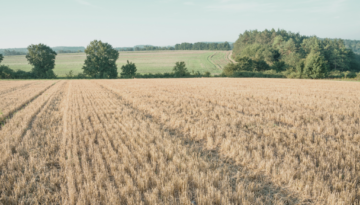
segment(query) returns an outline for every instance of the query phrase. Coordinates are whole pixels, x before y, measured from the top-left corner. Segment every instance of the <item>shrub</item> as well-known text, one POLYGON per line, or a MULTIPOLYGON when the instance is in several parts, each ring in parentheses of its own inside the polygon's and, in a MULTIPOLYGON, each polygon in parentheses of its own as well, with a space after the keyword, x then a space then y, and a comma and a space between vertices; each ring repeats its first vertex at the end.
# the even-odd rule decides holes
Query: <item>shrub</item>
POLYGON ((66 76, 66 78, 71 78, 69 79, 74 78, 74 75, 72 69, 71 71, 70 69, 69 73, 65 74, 66 76))
POLYGON ((210 77, 211 75, 212 74, 208 71, 207 70, 204 74, 204 77, 210 77))
POLYGON ((345 78, 356 78, 357 76, 358 75, 354 72, 351 72, 347 71, 349 72, 345 72, 345 78))
POLYGON ((189 76, 190 74, 187 69, 186 66, 185 62, 176 62, 176 63, 173 69, 175 75, 173 76, 176 77, 182 77, 189 76))
POLYGON ((0 78, 3 79, 13 79, 15 76, 15 72, 7 66, 4 65, 0 65, 0 78))
POLYGON ((128 76, 133 77, 136 73, 137 69, 135 64, 130 62, 127 59, 127 64, 122 66, 121 68, 122 72, 121 71, 121 76, 128 76))

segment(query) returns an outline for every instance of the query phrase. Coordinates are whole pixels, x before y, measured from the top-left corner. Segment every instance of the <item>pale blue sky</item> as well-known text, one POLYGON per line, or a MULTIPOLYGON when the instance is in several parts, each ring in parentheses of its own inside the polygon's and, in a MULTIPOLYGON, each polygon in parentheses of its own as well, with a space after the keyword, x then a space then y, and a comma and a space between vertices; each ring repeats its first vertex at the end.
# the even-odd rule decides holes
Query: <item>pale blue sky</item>
POLYGON ((353 39, 360 40, 360 0, 271 0, 184 0, 99 0, 0 0, 0 48, 11 48, 26 47, 31 44, 43 43, 52 46, 87 46, 91 40, 97 39, 111 44, 116 47, 132 46, 142 44, 149 44, 159 46, 173 45, 177 43, 186 42, 211 41, 229 41, 233 42, 237 39, 238 35, 246 30, 279 28, 294 32, 299 32, 304 35, 315 35, 322 37, 353 39))

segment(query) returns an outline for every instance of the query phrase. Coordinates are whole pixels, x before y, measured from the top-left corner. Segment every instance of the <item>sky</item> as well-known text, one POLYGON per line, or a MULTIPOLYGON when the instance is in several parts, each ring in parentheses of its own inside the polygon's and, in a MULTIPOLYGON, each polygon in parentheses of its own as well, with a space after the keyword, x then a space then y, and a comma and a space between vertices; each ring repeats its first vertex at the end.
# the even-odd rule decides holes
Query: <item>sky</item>
POLYGON ((360 40, 360 0, 226 0, 60 0, 0 0, 0 48, 24 48, 31 44, 42 43, 52 47, 59 46, 87 46, 91 41, 96 39, 110 44, 114 47, 131 47, 137 45, 145 45, 166 46, 184 42, 215 42, 224 41, 235 42, 239 35, 247 30, 282 29, 310 36, 315 35, 322 38, 338 38, 360 40))

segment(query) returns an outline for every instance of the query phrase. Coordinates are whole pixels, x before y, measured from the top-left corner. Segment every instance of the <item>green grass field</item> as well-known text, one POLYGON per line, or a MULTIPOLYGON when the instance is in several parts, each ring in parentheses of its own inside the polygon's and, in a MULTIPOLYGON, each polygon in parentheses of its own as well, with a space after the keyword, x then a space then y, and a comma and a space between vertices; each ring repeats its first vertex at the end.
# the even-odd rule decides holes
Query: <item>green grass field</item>
MULTIPOLYGON (((190 72, 193 70, 203 72, 208 71, 214 74, 218 74, 222 72, 220 68, 221 68, 229 62, 225 60, 226 53, 229 51, 141 51, 137 52, 121 52, 117 64, 119 73, 122 65, 126 64, 127 59, 128 60, 136 64, 139 73, 158 73, 171 72, 176 61, 183 61, 186 63, 187 67, 190 72)), ((71 70, 76 74, 82 72, 82 68, 85 58, 85 53, 72 53, 70 54, 58 54, 56 58, 56 63, 54 71, 59 77, 63 76, 71 70)), ((27 61, 24 55, 19 56, 6 56, 1 64, 7 65, 14 70, 19 70, 30 71, 32 67, 27 61)))

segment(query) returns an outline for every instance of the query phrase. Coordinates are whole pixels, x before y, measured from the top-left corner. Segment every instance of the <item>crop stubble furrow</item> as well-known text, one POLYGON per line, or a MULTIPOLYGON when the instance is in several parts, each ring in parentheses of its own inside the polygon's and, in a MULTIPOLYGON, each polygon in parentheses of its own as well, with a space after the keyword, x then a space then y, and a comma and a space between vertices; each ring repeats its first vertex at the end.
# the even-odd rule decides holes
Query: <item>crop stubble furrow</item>
POLYGON ((84 97, 84 93, 77 83, 71 81, 71 95, 69 95, 69 100, 67 112, 66 127, 66 133, 64 134, 62 156, 63 154, 62 160, 66 170, 66 181, 67 193, 63 196, 68 204, 85 203, 93 203, 98 204, 105 199, 115 193, 105 190, 110 188, 109 182, 103 174, 107 173, 100 154, 99 148, 97 144, 93 144, 96 135, 91 125, 86 117, 91 111, 86 105, 86 97, 84 97))
MULTIPOLYGON (((255 192, 256 197, 254 198, 261 201, 261 197, 268 197, 273 198, 273 203, 277 201, 275 200, 282 197, 278 195, 282 195, 284 201, 293 202, 298 200, 293 194, 289 193, 283 189, 274 185, 269 181, 266 180, 265 177, 260 174, 255 174, 251 173, 245 169, 238 167, 235 172, 239 172, 236 174, 229 174, 229 179, 236 180, 237 182, 237 186, 235 190, 240 187, 244 188, 250 185, 255 186, 259 188, 259 190, 255 192), (258 178, 263 180, 261 181, 255 180, 258 178)), ((179 129, 177 129, 165 124, 161 124, 162 129, 169 129, 169 132, 173 133, 177 133, 178 136, 175 138, 181 138, 185 134, 179 129)), ((230 164, 225 162, 224 160, 218 159, 216 164, 222 164, 221 166, 231 167, 234 168, 234 164, 230 164)), ((127 102, 125 101, 121 104, 127 104, 129 107, 137 103, 127 102)), ((218 153, 208 152, 213 158, 218 153)), ((201 143, 195 143, 196 145, 201 147, 205 146, 201 143)), ((219 167, 219 165, 211 164, 210 167, 219 167)), ((152 115, 147 112, 145 112, 148 117, 152 115)), ((248 190, 249 194, 251 195, 252 190, 248 190)), ((156 119, 154 116, 150 118, 154 120, 156 119)), ((199 148, 195 150, 199 153, 199 148)), ((189 142, 187 139, 181 139, 186 141, 189 142)), ((136 108, 131 107, 135 110, 136 108)), ((143 113, 144 111, 139 110, 143 113)), ((227 182, 230 183, 232 182, 227 182)))
POLYGON ((13 134, 11 137, 12 142, 2 141, 1 145, 7 144, 1 159, 0 194, 0 202, 5 204, 22 203, 57 203, 61 202, 60 187, 62 179, 59 174, 61 170, 58 159, 59 142, 61 138, 61 124, 62 114, 60 110, 64 89, 64 82, 60 82, 45 92, 50 97, 41 99, 41 98, 34 100, 28 107, 16 114, 10 123, 5 125, 3 132, 20 117, 26 119, 26 115, 33 110, 35 111, 25 125, 25 128, 18 127, 19 130, 23 130, 23 134, 17 137, 13 134), (36 109, 36 105, 41 106, 36 109))
POLYGON ((38 114, 49 104, 49 100, 55 95, 62 83, 58 83, 60 84, 56 84, 47 90, 35 99, 27 106, 15 113, 13 115, 9 122, 2 126, 0 132, 0 166, 3 170, 5 168, 4 165, 8 159, 16 150, 17 145, 21 142, 23 138, 31 128, 32 123, 38 114))
POLYGON ((15 112, 24 107, 30 102, 37 98, 37 97, 41 95, 48 89, 55 84, 55 81, 43 81, 42 83, 36 84, 34 85, 13 93, 1 97, 2 99, 0 102, 0 124, 8 118, 15 112))
MULTIPOLYGON (((135 189, 135 193, 141 193, 140 195, 140 199, 146 201, 149 196, 149 195, 143 192, 147 190, 144 187, 144 183, 143 185, 141 181, 148 180, 145 176, 152 172, 146 171, 146 175, 143 177, 138 177, 144 175, 143 173, 144 171, 134 169, 131 167, 143 167, 145 162, 141 162, 145 158, 146 160, 146 154, 148 155, 150 154, 145 152, 145 157, 138 156, 138 154, 135 155, 135 159, 136 157, 138 163, 133 164, 128 162, 130 162, 134 160, 129 160, 123 157, 123 161, 127 161, 126 165, 125 170, 130 173, 129 176, 132 177, 133 184, 137 185, 136 189, 135 189), (135 179, 133 178, 136 177, 135 179)), ((137 153, 144 152, 144 147, 145 147, 150 144, 151 145, 152 143, 148 141, 141 143, 141 135, 137 134, 137 136, 133 138, 129 137, 134 135, 130 132, 129 132, 125 130, 131 129, 135 126, 139 126, 139 124, 144 124, 140 121, 138 122, 134 121, 135 124, 131 126, 125 127, 127 126, 123 126, 122 129, 126 134, 127 132, 128 137, 125 137, 122 142, 127 144, 128 149, 130 149, 130 153, 137 153), (135 139, 136 143, 130 143, 135 139)), ((110 103, 114 98, 114 96, 109 98, 105 98, 111 94, 106 94, 102 97, 98 96, 99 97, 92 97, 92 102, 96 102, 99 100, 93 100, 96 99, 107 99, 110 104, 109 104, 108 105, 106 101, 101 100, 98 106, 96 107, 104 107, 104 109, 106 109, 112 106, 112 103, 110 103)), ((148 135, 149 130, 142 132, 146 137, 142 139, 145 140, 149 138, 154 138, 151 140, 155 140, 154 135, 154 133, 159 132, 158 128, 154 128, 148 135)), ((132 108, 130 107, 129 111, 131 115, 130 114, 129 119, 133 119, 136 118, 136 114, 132 108)), ((105 118, 100 121, 104 122, 108 122, 106 124, 114 125, 118 125, 119 123, 120 122, 113 123, 112 122, 105 118)), ((109 143, 108 141, 108 150, 112 150, 113 146, 117 147, 117 141, 113 141, 114 145, 111 145, 110 141, 109 143)), ((201 192, 197 194, 199 195, 193 199, 201 204, 199 198, 201 199, 202 193, 201 192)), ((170 144, 168 143, 164 144, 159 142, 160 146, 158 147, 159 149, 166 145, 170 144)), ((107 116, 105 111, 99 111, 99 114, 104 114, 104 116, 107 116)), ((124 104, 120 102, 120 104, 113 108, 114 109, 119 109, 118 107, 124 104)), ((113 163, 109 162, 108 164, 111 164, 116 167, 116 164, 117 160, 113 163)), ((96 92, 96 89, 93 87, 91 88, 92 92, 96 92)), ((107 126, 106 131, 111 130, 111 128, 107 126)), ((114 113, 114 110, 108 110, 110 111, 108 112, 114 113)), ((100 90, 102 91, 98 93, 104 93, 104 90, 100 90)), ((213 196, 212 198, 206 197, 212 200, 214 200, 213 196)), ((151 125, 152 123, 151 122, 150 127, 158 125, 151 125)), ((165 176, 171 176, 175 174, 170 175, 168 174, 165 176)), ((152 200, 156 199, 153 195, 152 200)), ((186 200, 181 203, 187 202, 190 202, 186 200)), ((135 200, 136 201, 131 203, 133 203, 140 202, 135 200)), ((160 179, 165 178, 167 177, 160 177, 160 179)), ((145 116, 141 116, 142 120, 145 116)), ((134 192, 130 190, 130 194, 134 192)), ((98 115, 99 118, 103 115, 98 115)), ((119 131, 115 132, 119 134, 119 131)), ((106 139, 106 136, 104 136, 104 139, 106 139)), ((163 170, 163 168, 162 168, 158 170, 163 170)), ((170 188, 174 190, 174 187, 170 188)), ((136 194, 134 198, 137 198, 136 194)), ((149 118, 148 120, 147 124, 149 122, 149 118)), ((156 174, 154 178, 156 179, 156 174)), ((82 87, 86 87, 88 86, 84 86, 82 87)), ((120 136, 124 136, 122 135, 120 134, 120 136)), ((117 180, 115 176, 115 180, 117 180)), ((110 137, 109 133, 108 136, 110 137)), ((129 187, 126 188, 129 189, 129 187)), ((196 190, 195 193, 197 193, 196 190)), ((163 191, 165 190, 160 190, 163 191)), ((165 192, 166 194, 166 189, 165 192)), ((122 192, 124 191, 119 191, 122 192)), ((176 198, 175 201, 176 203, 176 198)))
MULTIPOLYGON (((190 104, 198 104, 198 101, 202 101, 206 103, 211 103, 226 109, 234 110, 239 113, 231 118, 237 118, 241 117, 242 119, 246 118, 249 120, 256 121, 256 124, 250 122, 250 126, 260 127, 258 122, 262 121, 264 125, 268 126, 270 124, 276 126, 284 127, 288 129, 297 128, 303 128, 314 122, 308 122, 302 117, 306 112, 312 112, 313 114, 311 118, 318 121, 318 127, 321 128, 313 131, 317 134, 320 134, 320 131, 326 126, 323 124, 330 123, 321 118, 333 118, 336 120, 340 119, 342 126, 348 129, 347 124, 351 123, 351 120, 358 118, 357 113, 360 113, 360 110, 351 112, 338 114, 333 112, 331 116, 313 108, 305 108, 300 106, 301 109, 294 109, 290 106, 286 106, 291 103, 278 103, 270 102, 267 98, 263 103, 250 96, 245 96, 242 98, 235 98, 240 102, 241 106, 233 106, 235 102, 229 102, 229 99, 221 100, 212 100, 216 98, 196 95, 197 94, 178 91, 174 92, 169 91, 173 88, 164 88, 170 90, 163 91, 162 87, 156 87, 156 91, 159 95, 153 100, 165 102, 170 100, 164 98, 160 93, 165 91, 165 95, 170 96, 177 99, 180 94, 184 98, 190 98, 190 104), (247 109, 247 107, 255 107, 258 109, 247 109), (269 104, 266 106, 266 101, 269 104), (228 102, 231 106, 227 105, 228 102)), ((242 125, 247 127, 247 130, 249 125, 242 125)), ((207 106, 200 106, 203 108, 207 106)))
POLYGON ((360 134, 359 117, 360 110, 357 84, 316 81, 299 81, 256 79, 201 79, 195 80, 180 79, 176 80, 60 81, 13 115, 0 131, 0 181, 0 203, 119 204, 322 204, 356 204, 360 198, 359 151, 360 134))
MULTIPOLYGON (((221 137, 216 147, 220 147, 221 152, 224 156, 229 157, 242 164, 250 164, 250 167, 256 168, 260 166, 265 173, 269 174, 280 183, 292 186, 293 190, 299 191, 297 187, 304 187, 303 181, 299 180, 301 176, 317 178, 317 184, 310 181, 307 186, 312 186, 313 188, 307 191, 299 189, 308 198, 315 198, 314 196, 322 194, 316 190, 317 186, 326 188, 324 192, 329 195, 327 199, 319 198, 317 200, 330 203, 335 195, 332 187, 341 182, 353 187, 351 192, 345 189, 336 189, 344 196, 343 200, 354 201, 359 197, 356 193, 357 187, 351 185, 357 179, 355 167, 359 162, 356 160, 358 143, 358 138, 353 138, 352 132, 358 133, 358 127, 345 127, 339 128, 340 132, 345 132, 343 136, 335 133, 322 133, 321 130, 316 134, 313 129, 306 130, 306 127, 301 127, 291 132, 286 128, 269 128, 257 133, 253 137, 239 131, 242 134, 246 136, 246 139, 228 132, 222 133, 220 132, 208 133, 201 139, 206 139, 210 149, 214 149, 214 142, 218 139, 214 135, 228 136, 226 141, 221 142, 221 137), (328 150, 337 150, 345 144, 346 148, 336 152, 340 158, 327 157, 328 150), (332 170, 325 178, 321 177, 320 173, 329 168, 332 170), (349 163, 349 168, 341 165, 341 159, 345 159, 345 164, 349 163), (258 137, 265 140, 265 145, 260 139, 260 145, 256 146, 258 137), (248 146, 244 146, 240 149, 233 145, 240 145, 245 143, 248 146), (290 144, 301 144, 291 148, 290 144), (342 137, 347 135, 346 144, 342 137), (238 156, 247 156, 245 160, 238 157, 238 156), (295 168, 299 166, 303 168, 300 171, 295 168), (315 173, 307 172, 312 169, 315 173), (288 152, 293 155, 288 157, 288 152), (269 143, 266 141, 270 137, 269 143), (301 150, 307 154, 299 152, 301 150), (297 164, 301 157, 301 162, 297 164), (277 166, 277 170, 272 169, 277 166), (344 176, 348 176, 344 181, 344 176), (328 139, 334 139, 329 142, 328 139), (255 147, 249 147, 250 144, 255 147), (317 150, 315 153, 311 150, 317 150), (329 137, 325 135, 333 135, 329 137), (278 145, 274 147, 274 143, 278 145), (290 168, 287 164, 291 164, 290 168)), ((189 111, 193 109, 195 114, 197 110, 190 106, 184 107, 180 104, 165 105, 156 102, 160 96, 154 96, 154 100, 149 104, 145 104, 150 100, 139 96, 147 96, 134 92, 130 87, 123 87, 121 94, 130 103, 139 106, 156 116, 160 119, 170 111, 177 107, 182 106, 184 110, 189 111)), ((197 127, 202 127, 205 125, 212 127, 216 127, 216 123, 212 126, 207 120, 202 124, 191 125, 174 121, 172 123, 190 133, 194 131, 193 136, 198 137, 204 133, 196 132, 197 127)), ((170 121, 176 119, 191 118, 191 112, 180 112, 180 115, 175 112, 170 112, 166 118, 170 121)), ((236 127, 232 127, 223 123, 219 127, 228 127, 236 132, 236 127)), ((185 101, 184 104, 192 104, 187 102, 183 95, 177 98, 185 101)), ((226 112, 219 114, 222 117, 227 116, 226 112)), ((226 122, 226 117, 220 120, 226 122)), ((150 90, 145 91, 149 93, 154 93, 150 90)), ((239 119, 244 120, 244 115, 239 119)), ((328 126, 332 121, 327 121, 328 126)), ((116 85, 117 89, 122 85, 116 85)), ((246 126, 241 129, 248 129, 246 126)), ((310 115, 313 113, 304 113, 310 115)))
MULTIPOLYGON (((237 110, 243 114, 252 117, 256 118, 258 116, 262 118, 267 118, 266 121, 272 121, 275 125, 281 124, 285 126, 299 126, 307 123, 303 118, 304 111, 308 112, 312 112, 316 115, 312 116, 313 120, 321 119, 322 118, 329 117, 329 115, 324 115, 324 111, 317 111, 321 108, 316 105, 311 107, 305 107, 300 104, 296 106, 296 108, 289 106, 294 103, 288 102, 283 103, 279 102, 275 102, 280 99, 276 99, 276 101, 271 101, 267 97, 261 100, 256 99, 256 97, 247 95, 242 95, 240 98, 235 95, 230 98, 235 98, 235 100, 230 100, 227 96, 221 97, 217 99, 209 94, 209 97, 204 96, 191 92, 182 92, 179 90, 174 91, 173 87, 163 88, 165 86, 155 87, 156 92, 167 92, 166 95, 168 96, 170 95, 177 99, 179 95, 195 99, 193 103, 197 104, 197 100, 204 101, 207 103, 212 103, 221 106, 225 108, 237 110), (236 102, 239 102, 240 105, 237 105, 236 102), (256 109, 251 108, 256 106, 256 109)), ((349 123, 353 119, 359 117, 357 113, 359 113, 360 109, 355 107, 355 111, 351 112, 343 113, 338 113, 332 112, 332 118, 344 118, 340 120, 349 123)), ((167 101, 160 95, 155 98, 156 101, 167 101)), ((344 105, 343 108, 349 107, 351 105, 344 105)), ((191 89, 191 91, 196 90, 200 90, 198 89, 191 89)), ((149 93, 153 93, 151 90, 149 93)), ((321 109, 324 110, 324 106, 321 109)), ((329 105, 331 107, 333 106, 329 105)))
MULTIPOLYGON (((126 187, 127 189, 120 191, 128 194, 126 195, 134 195, 135 201, 131 200, 132 197, 123 197, 122 201, 125 202, 132 204, 133 203, 138 203, 145 199, 146 197, 144 193, 143 192, 140 196, 140 200, 137 193, 147 191, 143 188, 144 184, 140 183, 145 180, 146 176, 141 177, 139 180, 139 176, 133 168, 138 166, 136 162, 140 162, 136 160, 135 160, 135 164, 130 164, 132 163, 128 164, 132 161, 134 163, 134 160, 124 158, 122 161, 127 161, 129 163, 126 163, 126 168, 122 167, 122 170, 129 170, 124 172, 128 172, 130 173, 124 177, 127 179, 131 179, 132 177, 132 183, 130 183, 131 187, 126 187), (132 184, 137 184, 140 186, 137 190, 136 187, 132 187, 136 189, 134 190, 131 189, 132 184), (130 166, 133 165, 135 166, 130 166)), ((131 150, 126 153, 127 157, 129 157, 134 158, 133 154, 130 153, 135 153, 140 152, 142 147, 146 146, 147 142, 140 145, 141 146, 140 148, 137 144, 139 142, 126 146, 131 149, 131 150)), ((106 150, 108 150, 113 151, 112 156, 116 156, 116 154, 113 149, 114 145, 110 145, 115 143, 118 146, 123 146, 122 142, 130 140, 128 139, 123 139, 120 143, 114 139, 116 141, 110 142, 109 138, 110 136, 108 132, 107 134, 108 136, 103 136, 105 140, 109 140, 109 141, 106 142, 108 146, 106 150)), ((110 103, 108 106, 106 101, 101 100, 100 104, 96 107, 100 110, 98 115, 94 117, 100 117, 99 113, 100 114, 104 114, 105 113, 101 112, 101 109, 104 105, 104 109, 107 109, 105 108, 112 105, 110 103)), ((109 160, 108 164, 112 163, 111 164, 112 168, 115 172, 116 164, 121 159, 114 157, 118 159, 114 160, 109 160)), ((93 99, 105 99, 109 100, 106 96, 100 97, 99 95, 97 96, 92 96, 92 100, 93 102, 97 102, 98 101, 93 99)), ((115 175, 115 179, 120 185, 121 181, 125 180, 126 179, 122 179, 115 175)), ((104 143, 100 137, 98 140, 99 145, 103 145, 104 143)), ((111 159, 111 157, 108 157, 111 153, 105 153, 103 154, 108 156, 107 157, 107 159, 111 159)), ((139 157, 134 157, 137 159, 142 161, 143 160, 141 159, 145 157, 141 157, 137 156, 139 157)), ((105 119, 101 119, 102 122, 106 122, 109 123, 107 119, 103 118, 105 119)), ((93 86, 92 88, 92 92, 96 91, 96 90, 93 86)), ((110 131, 112 130, 109 127, 105 130, 110 131)), ((102 127, 98 127, 99 130, 102 127)), ((99 92, 97 93, 101 93, 103 92, 99 92)), ((115 109, 119 109, 117 108, 115 107, 115 109)), ((101 124, 100 122, 99 120, 99 124, 101 124)), ((128 128, 124 128, 122 129, 126 129, 128 128)), ((139 166, 143 166, 142 164, 139 166)))
POLYGON ((26 81, 9 81, 8 83, 7 81, 5 85, 5 82, 0 83, 0 96, 4 96, 2 95, 6 94, 22 89, 26 88, 32 84, 34 84, 37 82, 35 81, 30 82, 26 81))

